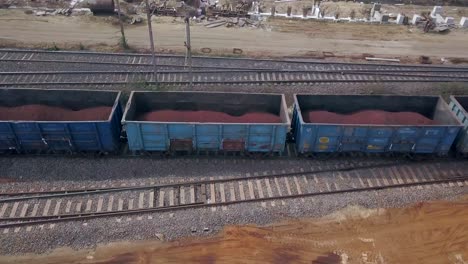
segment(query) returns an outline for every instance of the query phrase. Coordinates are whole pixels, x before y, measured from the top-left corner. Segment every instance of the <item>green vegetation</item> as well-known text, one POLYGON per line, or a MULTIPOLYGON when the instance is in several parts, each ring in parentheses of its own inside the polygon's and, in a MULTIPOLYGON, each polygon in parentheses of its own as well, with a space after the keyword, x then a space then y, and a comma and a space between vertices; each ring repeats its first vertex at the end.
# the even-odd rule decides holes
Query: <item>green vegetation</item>
POLYGON ((127 40, 124 36, 121 36, 119 43, 119 45, 122 49, 127 50, 131 49, 130 48, 130 45, 129 47, 127 40))
POLYGON ((48 47, 47 50, 54 51, 58 51, 61 49, 56 45, 55 41, 52 45, 52 47, 48 47))

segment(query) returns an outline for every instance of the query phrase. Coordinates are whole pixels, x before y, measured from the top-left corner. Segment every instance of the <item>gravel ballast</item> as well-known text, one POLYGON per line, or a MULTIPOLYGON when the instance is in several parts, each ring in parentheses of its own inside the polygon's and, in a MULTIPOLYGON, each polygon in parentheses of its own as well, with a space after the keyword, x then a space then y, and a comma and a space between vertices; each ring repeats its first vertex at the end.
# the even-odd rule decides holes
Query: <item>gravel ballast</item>
POLYGON ((227 225, 238 224, 253 224, 264 225, 291 218, 304 217, 318 217, 326 215, 351 205, 356 205, 368 208, 379 208, 404 206, 416 202, 438 199, 450 199, 459 195, 468 193, 468 188, 435 188, 419 190, 411 189, 402 189, 322 196, 311 198, 288 200, 284 206, 278 201, 274 207, 268 204, 266 208, 261 207, 260 203, 232 205, 225 211, 220 208, 213 212, 210 208, 180 211, 172 213, 146 214, 141 216, 141 220, 136 216, 122 217, 120 223, 114 218, 89 220, 84 226, 83 222, 61 223, 51 229, 46 226, 43 230, 36 228, 29 232, 22 230, 17 233, 11 232, 0 236, 0 254, 22 254, 27 252, 42 253, 49 251, 55 248, 67 246, 76 249, 95 247, 99 243, 107 243, 115 241, 157 239, 161 233, 167 241, 189 236, 204 236, 213 235, 227 225), (153 219, 148 219, 149 215, 153 219))

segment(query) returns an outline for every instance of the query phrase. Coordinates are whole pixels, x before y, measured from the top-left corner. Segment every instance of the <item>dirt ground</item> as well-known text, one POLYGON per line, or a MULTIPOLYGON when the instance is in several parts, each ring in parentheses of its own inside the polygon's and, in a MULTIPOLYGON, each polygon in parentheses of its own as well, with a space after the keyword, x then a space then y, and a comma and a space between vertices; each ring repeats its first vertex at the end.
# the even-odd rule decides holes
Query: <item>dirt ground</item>
POLYGON ((209 238, 190 238, 174 242, 147 241, 130 243, 126 242, 100 246, 92 250, 73 251, 69 249, 60 249, 48 255, 34 255, 14 257, 0 257, 1 263, 134 263, 307 263, 328 263, 332 264, 359 263, 386 263, 439 264, 443 263, 464 264, 468 261, 468 195, 455 202, 441 201, 415 204, 406 208, 380 209, 367 209, 351 206, 321 219, 304 219, 287 221, 267 226, 227 226, 220 235, 209 238))
MULTIPOLYGON (((421 55, 436 57, 468 57, 466 46, 468 31, 458 30, 450 32, 448 35, 422 34, 415 29, 402 26, 381 26, 358 24, 340 24, 306 21, 276 19, 269 22, 270 26, 266 30, 247 28, 231 28, 221 27, 209 29, 196 23, 192 27, 192 46, 195 53, 206 47, 213 50, 212 54, 232 54, 232 48, 241 48, 246 56, 259 57, 302 56, 314 53, 331 52, 338 56, 342 55, 351 56, 366 54, 390 57, 417 57, 421 55)), ((55 45, 60 48, 74 48, 81 47, 102 50, 115 49, 120 37, 119 29, 114 20, 108 17, 70 17, 56 16, 38 17, 24 14, 21 10, 0 10, 0 47, 51 47, 55 45)), ((182 21, 167 17, 159 17, 153 22, 157 49, 164 52, 184 52, 185 27, 182 21)), ((149 49, 147 28, 144 23, 137 25, 126 25, 126 33, 130 46, 136 49, 149 49)))

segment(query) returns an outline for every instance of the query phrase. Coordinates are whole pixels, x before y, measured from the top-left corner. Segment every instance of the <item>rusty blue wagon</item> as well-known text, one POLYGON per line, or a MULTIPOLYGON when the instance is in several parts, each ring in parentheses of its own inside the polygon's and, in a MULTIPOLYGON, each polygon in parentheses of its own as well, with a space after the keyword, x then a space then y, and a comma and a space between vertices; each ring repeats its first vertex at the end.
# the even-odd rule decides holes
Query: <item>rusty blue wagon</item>
POLYGON ((233 152, 264 153, 284 152, 287 132, 290 126, 284 95, 278 94, 256 94, 209 92, 143 92, 133 91, 130 96, 123 118, 122 123, 127 134, 129 150, 134 151, 159 152, 187 152, 210 151, 233 152), (271 113, 280 117, 281 123, 239 123, 207 122, 173 122, 141 121, 136 118, 141 113, 160 109, 185 110, 208 110, 226 113, 233 115, 239 115, 253 111, 259 111, 271 113))
POLYGON ((442 98, 437 96, 405 96, 383 95, 311 95, 299 94, 293 96, 295 101, 292 124, 292 132, 296 142, 297 151, 302 154, 350 152, 379 153, 392 153, 426 154, 447 155, 460 129, 461 125, 442 98), (387 125, 365 124, 343 124, 306 122, 303 113, 320 110, 343 114, 351 113, 368 109, 372 109, 393 112, 407 111, 415 112, 435 121, 437 125, 387 125))
POLYGON ((26 105, 43 105, 78 110, 87 108, 104 106, 113 108, 106 120, 96 120, 92 118, 83 121, 11 120, 0 120, 0 153, 8 153, 12 152, 21 153, 78 152, 99 152, 106 153, 118 151, 120 147, 121 119, 123 113, 120 101, 120 92, 112 91, 105 91, 50 89, 19 89, 8 88, 0 90, 0 106, 7 107, 14 107, 26 105))

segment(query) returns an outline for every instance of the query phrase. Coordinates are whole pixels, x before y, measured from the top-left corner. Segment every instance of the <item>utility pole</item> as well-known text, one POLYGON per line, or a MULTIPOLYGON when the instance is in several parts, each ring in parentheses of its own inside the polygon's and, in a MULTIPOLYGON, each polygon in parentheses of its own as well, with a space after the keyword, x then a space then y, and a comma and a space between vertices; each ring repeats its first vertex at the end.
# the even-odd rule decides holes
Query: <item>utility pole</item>
MULTIPOLYGON (((186 40, 185 44, 186 48, 186 57, 188 60, 189 72, 190 84, 190 88, 192 87, 193 79, 192 60, 190 36, 190 18, 188 14, 185 18, 186 30, 186 40)), ((187 62, 186 60, 186 64, 187 66, 187 62)))
POLYGON ((125 36, 123 23, 121 19, 121 13, 120 4, 119 0, 115 0, 117 6, 118 16, 120 26, 121 34, 121 44, 122 48, 126 49, 128 48, 128 44, 125 36))
POLYGON ((157 67, 155 54, 155 50, 154 43, 152 27, 151 18, 152 14, 150 8, 149 1, 147 0, 145 0, 145 2, 147 10, 147 19, 150 42, 152 55, 152 60, 155 80, 156 84, 158 82, 157 67))

